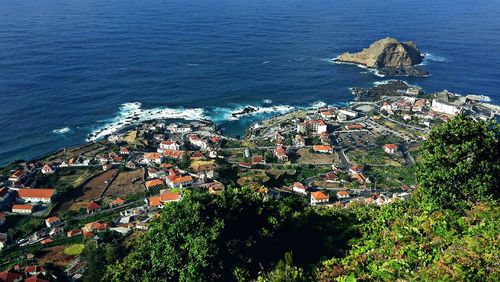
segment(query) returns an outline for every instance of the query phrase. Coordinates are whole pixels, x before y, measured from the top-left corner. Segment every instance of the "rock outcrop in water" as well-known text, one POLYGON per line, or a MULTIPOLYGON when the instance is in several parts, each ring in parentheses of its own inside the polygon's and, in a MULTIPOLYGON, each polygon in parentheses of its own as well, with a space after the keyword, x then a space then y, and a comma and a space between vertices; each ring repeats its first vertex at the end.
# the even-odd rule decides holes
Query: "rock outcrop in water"
POLYGON ((428 72, 414 66, 421 63, 423 58, 418 47, 413 41, 401 42, 394 38, 385 38, 372 43, 369 47, 364 49, 360 52, 356 53, 349 53, 347 52, 339 56, 336 61, 341 62, 359 64, 371 68, 376 68, 380 74, 388 76, 424 76, 428 75, 428 72))
POLYGON ((362 102, 371 101, 369 102, 380 100, 384 96, 399 96, 406 92, 411 86, 406 83, 406 82, 398 80, 390 80, 385 83, 377 85, 374 87, 369 88, 365 88, 355 87, 351 89, 353 94, 357 96, 357 100, 362 102))

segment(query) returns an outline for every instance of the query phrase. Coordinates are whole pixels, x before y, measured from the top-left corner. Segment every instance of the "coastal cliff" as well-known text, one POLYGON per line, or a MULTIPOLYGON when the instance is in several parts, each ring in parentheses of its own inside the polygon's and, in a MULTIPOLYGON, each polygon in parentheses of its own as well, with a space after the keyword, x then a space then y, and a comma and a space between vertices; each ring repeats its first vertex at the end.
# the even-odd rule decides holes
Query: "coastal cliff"
POLYGON ((340 62, 360 64, 369 68, 376 68, 380 74, 390 76, 398 76, 402 75, 411 76, 424 76, 428 75, 428 72, 414 66, 421 63, 423 57, 418 47, 413 41, 401 42, 394 38, 385 38, 372 43, 368 48, 364 48, 361 52, 355 53, 351 53, 347 52, 339 56, 336 61, 340 62))

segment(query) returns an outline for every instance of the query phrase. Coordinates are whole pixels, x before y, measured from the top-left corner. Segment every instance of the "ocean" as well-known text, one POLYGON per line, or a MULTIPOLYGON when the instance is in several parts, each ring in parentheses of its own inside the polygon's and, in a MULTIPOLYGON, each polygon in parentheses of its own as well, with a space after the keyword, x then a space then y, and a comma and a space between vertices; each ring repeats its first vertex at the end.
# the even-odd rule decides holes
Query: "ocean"
POLYGON ((211 118, 228 134, 239 136, 247 125, 276 112, 322 104, 335 105, 346 103, 354 98, 348 88, 357 86, 366 87, 385 79, 356 66, 334 64, 329 60, 346 51, 358 51, 378 39, 390 36, 403 40, 414 40, 427 56, 424 63, 431 76, 424 78, 404 78, 406 82, 421 86, 428 92, 446 89, 455 93, 488 95, 493 103, 499 103, 500 69, 500 1, 421 1, 401 0, 371 1, 310 0, 306 1, 280 0, 109 0, 32 0, 3 1, 0 6, 0 166, 16 159, 32 159, 61 148, 84 142, 87 134, 118 122, 132 112, 146 116, 151 108, 158 114, 181 118, 211 118), (246 106, 260 107, 259 114, 234 120, 229 119, 230 113, 246 106))

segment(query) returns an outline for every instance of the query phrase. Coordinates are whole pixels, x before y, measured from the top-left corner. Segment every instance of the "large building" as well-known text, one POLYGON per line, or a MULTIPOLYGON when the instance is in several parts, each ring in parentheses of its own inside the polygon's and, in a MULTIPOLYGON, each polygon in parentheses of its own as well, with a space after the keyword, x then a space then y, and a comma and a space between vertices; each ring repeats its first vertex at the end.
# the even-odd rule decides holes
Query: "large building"
POLYGON ((323 120, 319 119, 314 119, 316 120, 306 120, 302 123, 297 124, 297 131, 301 133, 307 134, 308 133, 320 134, 324 132, 327 132, 327 125, 323 120))
POLYGON ((452 115, 456 115, 460 113, 461 111, 461 107, 441 100, 439 99, 433 99, 432 101, 431 110, 436 112, 441 113, 452 115))
POLYGON ((33 188, 30 188, 26 189, 21 189, 17 190, 17 197, 19 201, 25 203, 29 202, 34 203, 51 203, 53 198, 56 194, 56 190, 54 189, 33 188))

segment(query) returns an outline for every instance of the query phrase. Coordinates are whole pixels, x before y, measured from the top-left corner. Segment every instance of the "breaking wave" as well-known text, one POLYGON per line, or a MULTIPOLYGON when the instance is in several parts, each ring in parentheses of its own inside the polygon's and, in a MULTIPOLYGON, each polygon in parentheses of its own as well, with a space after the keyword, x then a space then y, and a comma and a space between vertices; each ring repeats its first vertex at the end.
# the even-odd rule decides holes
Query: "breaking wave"
POLYGON ((52 132, 56 134, 64 134, 69 132, 72 130, 68 127, 62 127, 64 128, 54 129, 52 132))
POLYGON ((106 137, 124 128, 147 120, 164 119, 174 119, 197 120, 201 120, 205 118, 203 109, 197 108, 161 108, 161 107, 149 109, 141 109, 141 103, 137 102, 133 102, 129 103, 125 103, 121 105, 117 116, 106 121, 106 124, 96 129, 88 135, 86 141, 92 141, 106 137))

